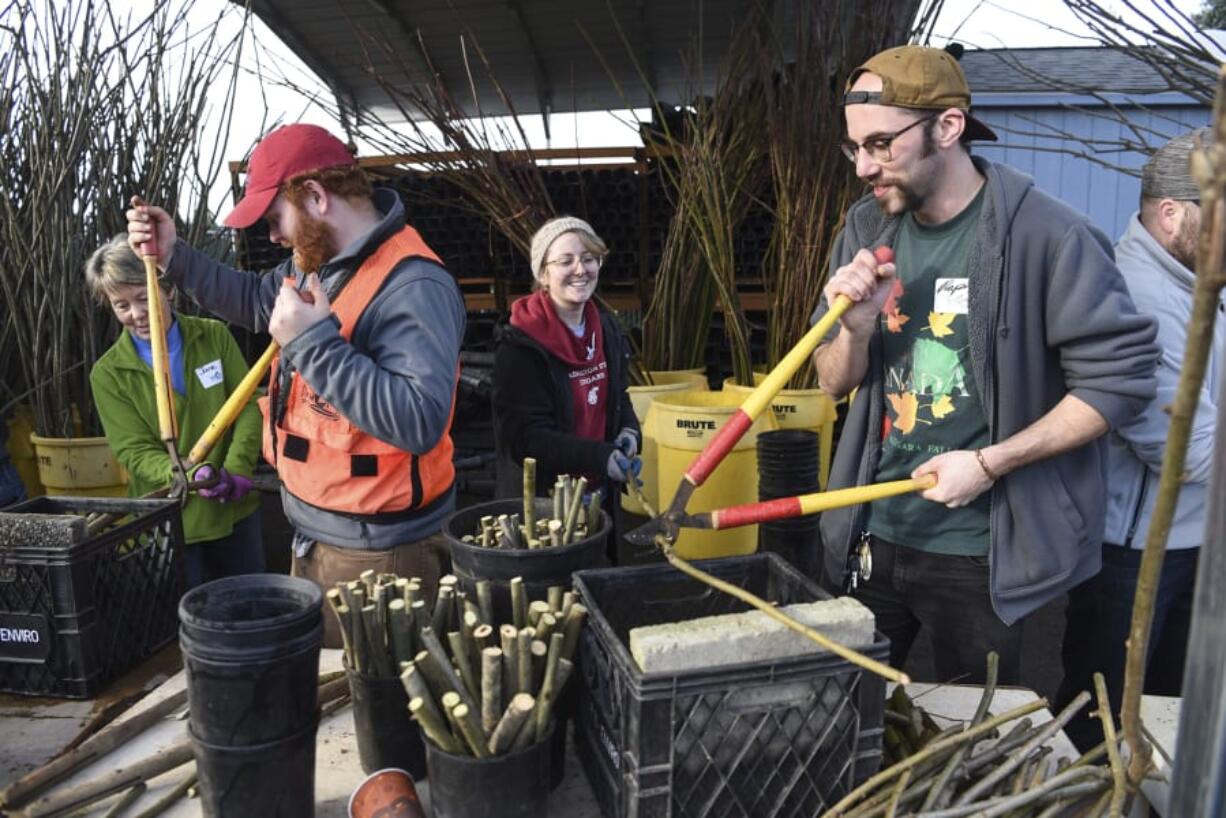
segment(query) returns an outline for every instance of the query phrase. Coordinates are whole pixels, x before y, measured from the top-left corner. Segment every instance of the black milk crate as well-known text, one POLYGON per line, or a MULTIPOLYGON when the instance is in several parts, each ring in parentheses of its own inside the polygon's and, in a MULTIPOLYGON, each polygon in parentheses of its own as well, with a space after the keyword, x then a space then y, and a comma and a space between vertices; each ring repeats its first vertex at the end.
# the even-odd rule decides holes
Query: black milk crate
MULTIPOLYGON (((577 749, 605 818, 815 818, 875 772, 880 766, 885 692, 884 680, 828 653, 678 673, 642 673, 629 653, 629 631, 636 627, 748 610, 748 606, 665 565, 575 572, 575 587, 590 610, 578 659, 584 686, 576 728, 577 749)), ((776 555, 765 553, 699 563, 705 571, 780 605, 830 598, 828 594, 776 555)), ((875 659, 888 660, 889 642, 877 632, 872 646, 853 646, 875 659)))
POLYGON ((6 629, 0 642, 0 691, 73 698, 90 698, 111 680, 177 637, 177 604, 185 588, 182 549, 183 538, 179 504, 173 500, 156 500, 82 497, 39 497, 5 510, 11 513, 66 514, 116 513, 122 516, 117 525, 74 545, 61 547, 44 544, 0 546, 0 628, 6 629))

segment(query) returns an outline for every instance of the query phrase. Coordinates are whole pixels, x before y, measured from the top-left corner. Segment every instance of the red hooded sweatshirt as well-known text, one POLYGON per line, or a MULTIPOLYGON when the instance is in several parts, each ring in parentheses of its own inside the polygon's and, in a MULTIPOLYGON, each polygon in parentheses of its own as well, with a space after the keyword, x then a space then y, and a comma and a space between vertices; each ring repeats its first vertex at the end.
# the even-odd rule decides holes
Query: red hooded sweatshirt
POLYGON ((603 348, 601 322, 595 305, 589 300, 584 306, 584 329, 582 337, 577 337, 559 316, 547 292, 539 290, 512 303, 510 323, 533 339, 566 366, 573 400, 575 425, 573 434, 586 439, 604 440, 608 394, 608 370, 603 348))

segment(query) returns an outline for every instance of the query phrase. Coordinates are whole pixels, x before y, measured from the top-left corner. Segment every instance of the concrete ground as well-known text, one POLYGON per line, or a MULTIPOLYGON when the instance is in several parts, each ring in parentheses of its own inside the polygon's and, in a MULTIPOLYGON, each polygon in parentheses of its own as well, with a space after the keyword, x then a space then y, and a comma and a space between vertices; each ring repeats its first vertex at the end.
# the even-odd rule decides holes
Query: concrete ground
MULTIPOLYGON (((164 665, 178 660, 177 647, 165 652, 107 690, 106 695, 93 702, 73 702, 0 696, 0 733, 5 739, 0 745, 0 788, 47 760, 78 733, 82 720, 143 677, 155 688, 132 709, 135 713, 182 689, 186 683, 182 672, 166 677, 164 665)), ((354 732, 352 707, 345 706, 321 721, 316 736, 316 762, 314 786, 317 818, 346 818, 349 795, 365 777, 359 762, 354 732)), ((185 721, 166 719, 64 781, 63 786, 73 786, 95 779, 106 772, 149 758, 185 739, 185 721)), ((549 812, 568 818, 600 818, 599 810, 571 745, 562 782, 549 796, 549 812)), ((133 814, 150 806, 190 774, 186 765, 150 780, 148 789, 131 808, 133 814)), ((169 818, 197 818, 201 813, 200 802, 193 798, 179 800, 162 814, 169 818)), ((93 808, 71 813, 79 818, 103 816, 120 799, 116 795, 97 803, 93 808)), ((323 650, 320 657, 321 673, 341 669, 340 650, 323 650)), ((423 805, 429 807, 429 785, 427 781, 417 786, 423 805)))
POLYGON ((77 738, 99 724, 105 724, 177 673, 182 668, 178 645, 175 641, 106 687, 99 696, 91 700, 59 699, 0 693, 0 789, 75 744, 77 738))

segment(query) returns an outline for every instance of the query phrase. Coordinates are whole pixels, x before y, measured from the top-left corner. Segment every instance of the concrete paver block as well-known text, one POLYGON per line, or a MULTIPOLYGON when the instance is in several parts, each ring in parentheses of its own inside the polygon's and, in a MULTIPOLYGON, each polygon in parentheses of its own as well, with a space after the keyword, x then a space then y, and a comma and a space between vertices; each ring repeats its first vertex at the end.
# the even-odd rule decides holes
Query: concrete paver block
MULTIPOLYGON (((629 636, 630 654, 644 673, 674 673, 748 662, 765 661, 826 652, 815 643, 772 619, 762 612, 754 611, 705 617, 681 622, 659 624, 631 629, 629 636)), ((784 606, 781 610, 801 623, 812 627, 831 639, 849 647, 863 646, 872 643, 875 620, 870 610, 853 597, 784 606)))

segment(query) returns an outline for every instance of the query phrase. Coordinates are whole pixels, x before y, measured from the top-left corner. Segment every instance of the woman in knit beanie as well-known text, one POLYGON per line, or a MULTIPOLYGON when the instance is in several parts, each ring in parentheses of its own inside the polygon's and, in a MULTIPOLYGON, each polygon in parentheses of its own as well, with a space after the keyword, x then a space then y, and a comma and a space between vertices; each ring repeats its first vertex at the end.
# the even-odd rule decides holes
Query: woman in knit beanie
MULTIPOLYGON (((602 489, 605 509, 616 519, 622 485, 637 472, 641 433, 626 391, 629 345, 611 315, 600 311, 592 299, 608 249, 589 223, 568 215, 545 222, 533 237, 530 253, 534 292, 513 302, 509 325, 500 329, 494 368, 494 413, 499 496, 516 496, 522 492, 522 461, 529 456, 537 461, 537 494, 546 496, 558 475, 587 476, 589 487, 602 489)), ((610 539, 610 556, 615 555, 616 537, 610 539)))

